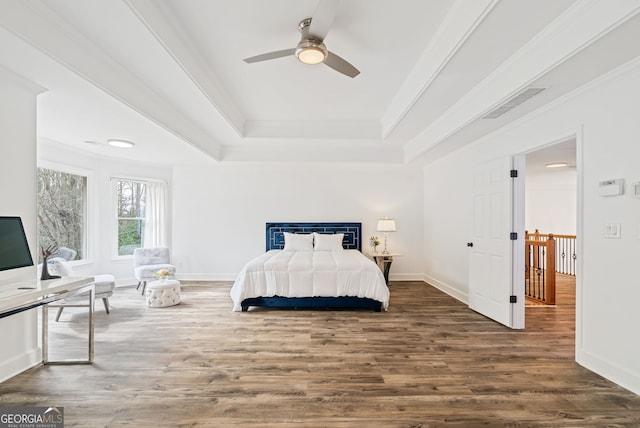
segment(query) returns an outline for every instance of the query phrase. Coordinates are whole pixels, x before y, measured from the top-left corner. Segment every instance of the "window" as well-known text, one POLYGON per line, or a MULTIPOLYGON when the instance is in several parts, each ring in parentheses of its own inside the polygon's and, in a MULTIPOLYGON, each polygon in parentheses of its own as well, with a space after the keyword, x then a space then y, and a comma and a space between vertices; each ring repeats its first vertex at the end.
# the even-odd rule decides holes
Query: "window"
POLYGON ((115 180, 115 190, 117 205, 117 255, 120 256, 132 255, 135 249, 144 246, 144 236, 146 217, 146 183, 142 181, 126 180, 115 180))
POLYGON ((87 187, 87 176, 38 167, 38 242, 41 247, 56 246, 59 250, 58 255, 68 260, 78 260, 86 258, 87 187))

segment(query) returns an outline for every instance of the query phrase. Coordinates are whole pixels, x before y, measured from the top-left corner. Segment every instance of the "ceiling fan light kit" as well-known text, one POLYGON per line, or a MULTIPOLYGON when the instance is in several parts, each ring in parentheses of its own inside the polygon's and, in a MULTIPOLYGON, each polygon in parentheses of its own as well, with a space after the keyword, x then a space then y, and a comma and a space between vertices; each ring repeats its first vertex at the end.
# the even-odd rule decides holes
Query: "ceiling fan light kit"
POLYGON ((323 63, 329 67, 342 74, 352 78, 356 77, 360 72, 353 65, 334 53, 329 51, 324 44, 324 40, 334 19, 338 5, 338 0, 321 0, 319 3, 313 18, 307 18, 301 21, 298 25, 298 29, 301 34, 301 38, 295 49, 286 49, 267 53, 243 59, 246 63, 251 63, 265 61, 293 55, 302 63, 311 65, 323 63))
POLYGON ((324 62, 328 54, 326 47, 323 43, 311 39, 301 40, 296 49, 295 54, 299 61, 305 64, 313 65, 324 62))

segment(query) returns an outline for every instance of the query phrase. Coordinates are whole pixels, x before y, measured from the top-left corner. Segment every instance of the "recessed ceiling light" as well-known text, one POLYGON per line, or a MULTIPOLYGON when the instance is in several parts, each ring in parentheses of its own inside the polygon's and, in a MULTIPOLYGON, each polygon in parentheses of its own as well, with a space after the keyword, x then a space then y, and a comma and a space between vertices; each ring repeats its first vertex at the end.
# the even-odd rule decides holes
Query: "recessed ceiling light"
POLYGON ((119 148, 130 148, 134 147, 134 143, 129 141, 117 139, 111 139, 107 141, 108 145, 119 148))
POLYGON ((565 167, 569 164, 562 162, 558 162, 556 163, 552 163, 544 165, 548 168, 560 168, 565 167))

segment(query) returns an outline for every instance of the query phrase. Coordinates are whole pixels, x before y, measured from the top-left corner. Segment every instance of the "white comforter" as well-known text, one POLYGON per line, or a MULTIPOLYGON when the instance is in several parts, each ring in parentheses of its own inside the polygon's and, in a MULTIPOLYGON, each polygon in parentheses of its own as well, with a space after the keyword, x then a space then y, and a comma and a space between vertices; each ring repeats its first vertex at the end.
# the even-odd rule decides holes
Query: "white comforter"
POLYGON ((271 250, 247 263, 239 274, 230 292, 234 304, 233 311, 241 311, 241 303, 244 299, 254 297, 331 297, 348 296, 365 297, 382 302, 383 308, 387 311, 389 299, 389 291, 381 271, 375 263, 356 250, 330 251, 293 251, 271 250))

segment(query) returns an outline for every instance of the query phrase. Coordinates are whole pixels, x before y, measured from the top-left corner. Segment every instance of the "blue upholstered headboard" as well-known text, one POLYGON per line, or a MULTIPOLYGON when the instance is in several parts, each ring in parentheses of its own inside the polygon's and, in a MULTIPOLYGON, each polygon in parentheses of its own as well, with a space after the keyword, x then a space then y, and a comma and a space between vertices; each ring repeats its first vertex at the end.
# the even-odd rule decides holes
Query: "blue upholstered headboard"
POLYGON ((361 251, 361 223, 339 223, 335 222, 327 223, 298 223, 285 222, 281 223, 266 223, 266 251, 274 249, 284 249, 284 237, 283 232, 298 233, 310 233, 314 232, 331 234, 336 233, 344 233, 343 246, 346 249, 355 249, 361 251))

